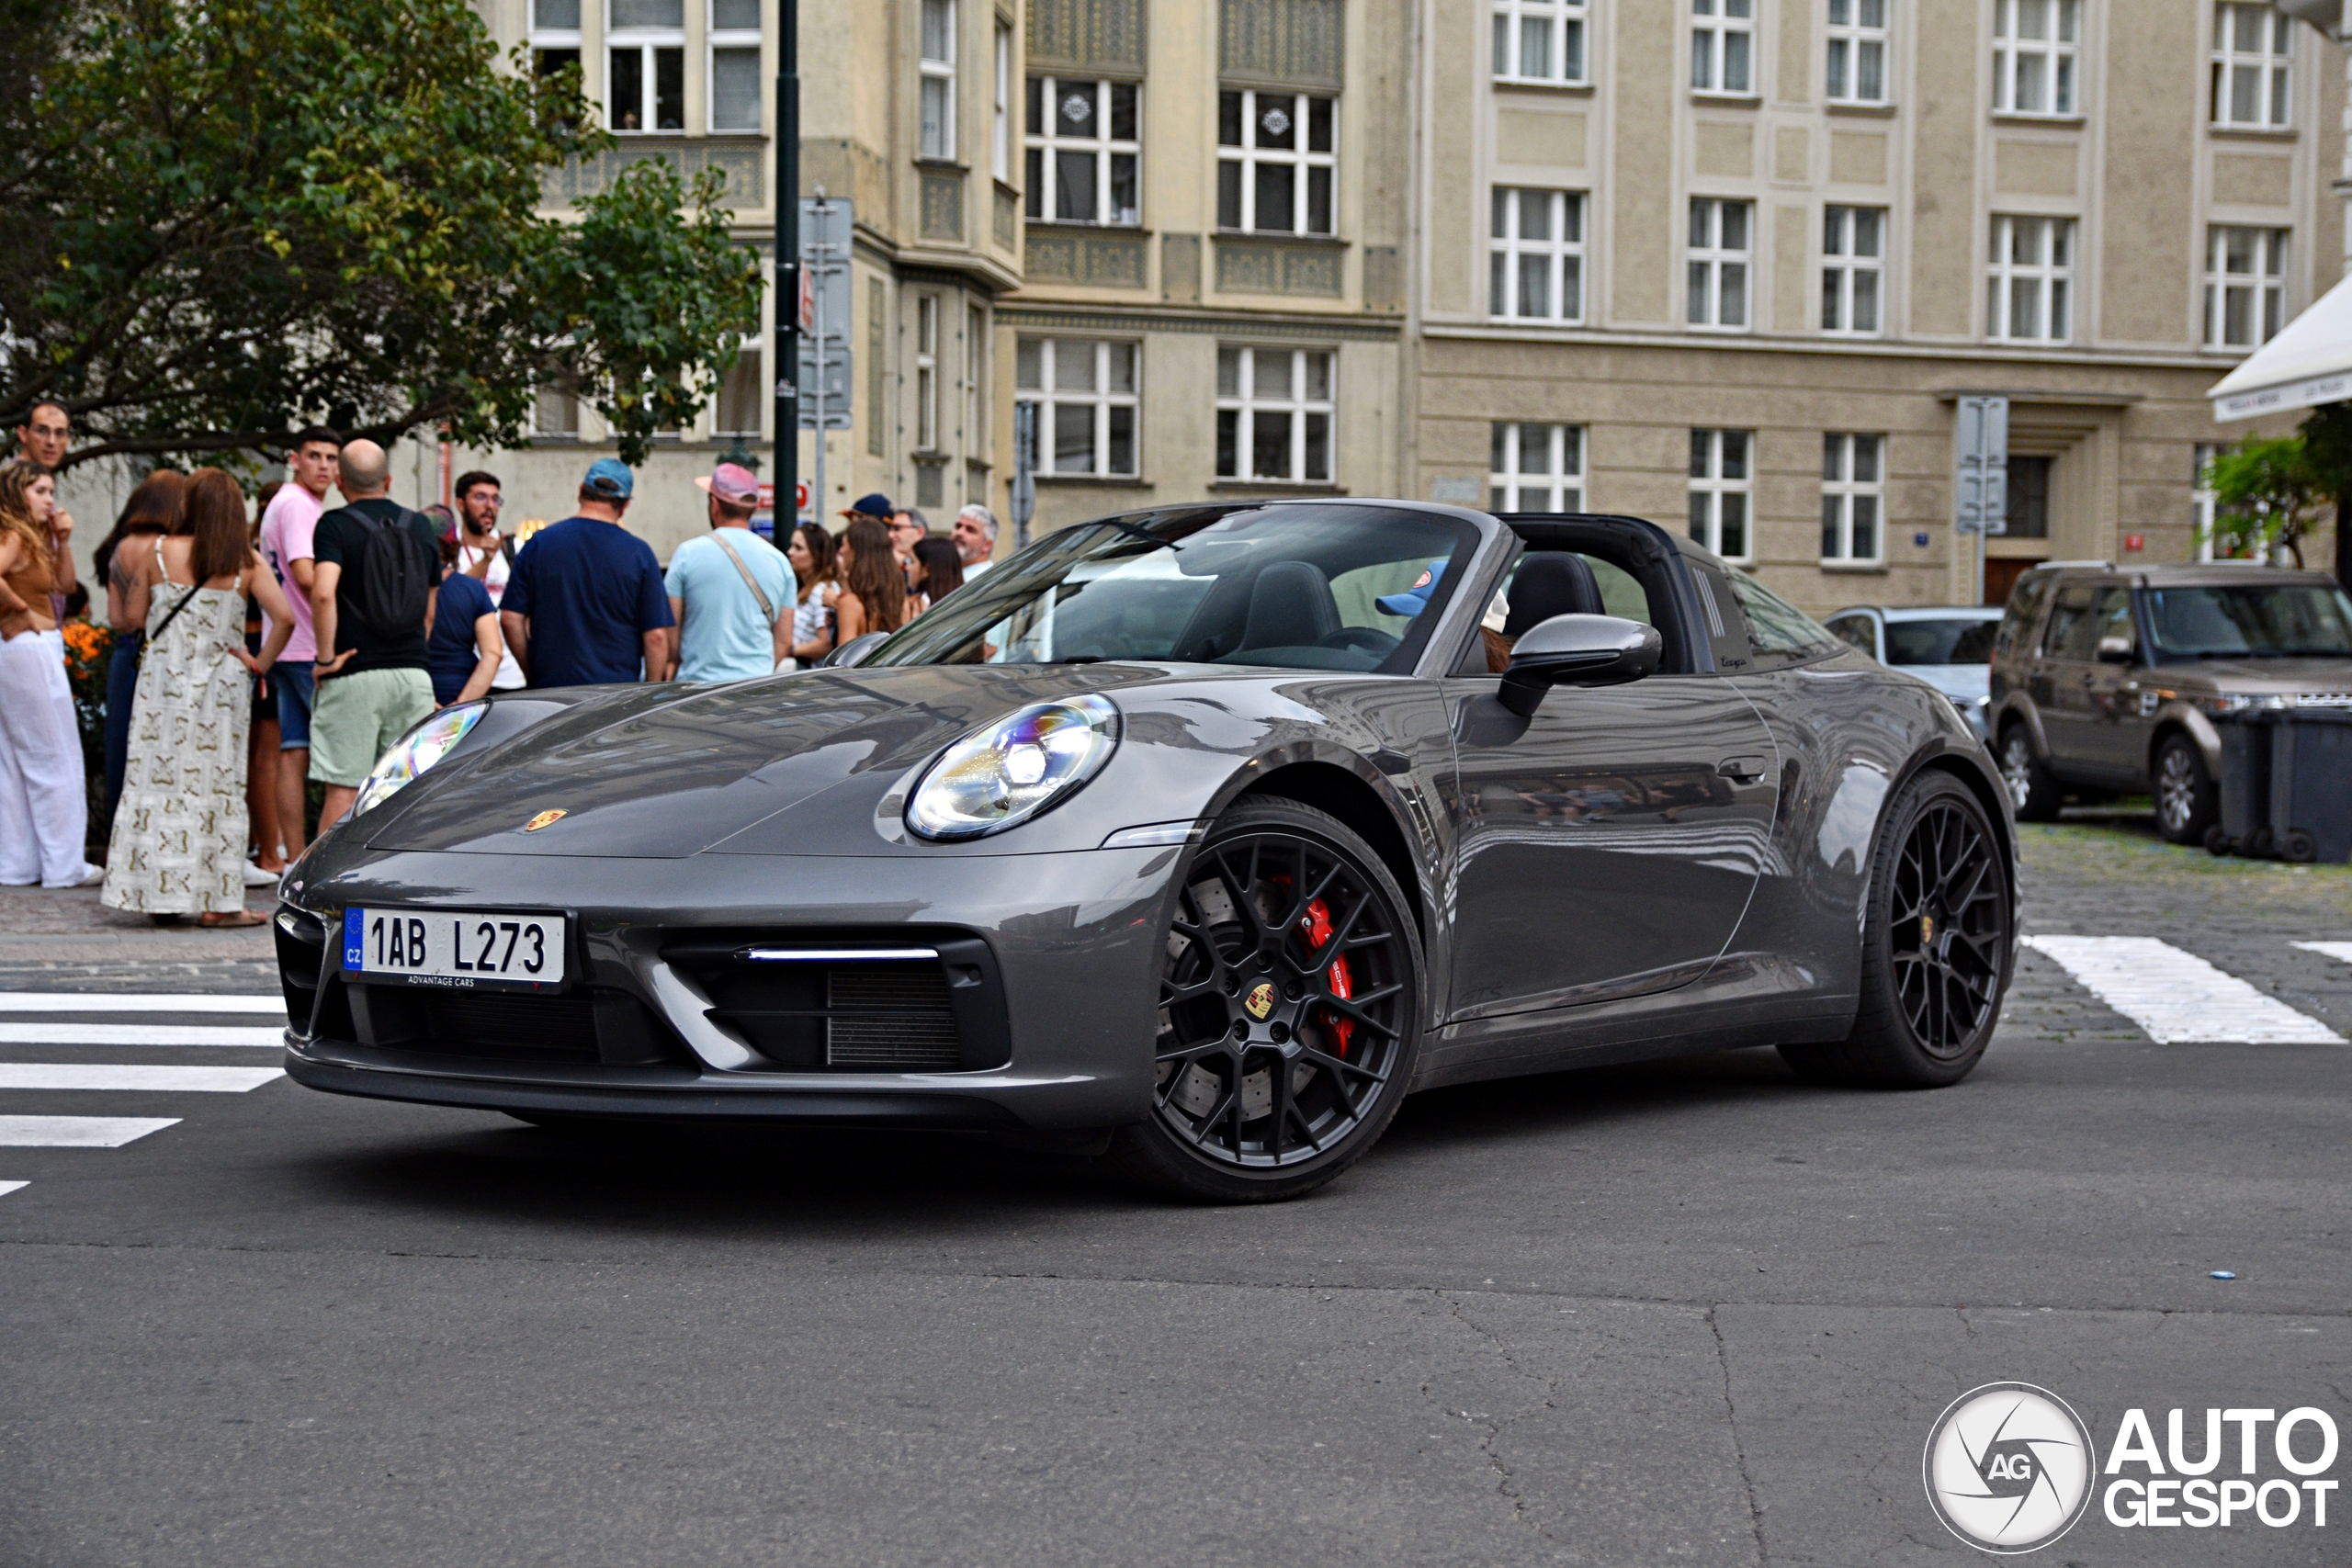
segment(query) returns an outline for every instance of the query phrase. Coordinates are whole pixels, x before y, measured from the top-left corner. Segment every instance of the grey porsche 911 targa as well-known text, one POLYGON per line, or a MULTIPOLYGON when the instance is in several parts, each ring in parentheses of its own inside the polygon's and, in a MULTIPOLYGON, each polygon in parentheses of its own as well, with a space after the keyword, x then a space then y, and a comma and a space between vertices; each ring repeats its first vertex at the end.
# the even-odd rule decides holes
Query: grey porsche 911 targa
POLYGON ((733 684, 529 690, 440 711, 388 752, 344 819, 292 870, 275 921, 291 1077, 322 1091, 503 1111, 528 1122, 719 1119, 1010 1132, 1100 1153, 1147 1184, 1206 1200, 1257 1201, 1307 1192, 1362 1157, 1414 1089, 1676 1054, 1772 1044, 1808 1080, 1931 1088, 1964 1077, 1986 1047, 2015 962, 2016 846, 2009 800, 1974 737, 1934 688, 1860 655, 1744 574, 1650 522, 1609 515, 1498 515, 1415 502, 1320 499, 1171 508, 1099 520, 1043 538, 892 635, 858 639, 821 669, 733 684))

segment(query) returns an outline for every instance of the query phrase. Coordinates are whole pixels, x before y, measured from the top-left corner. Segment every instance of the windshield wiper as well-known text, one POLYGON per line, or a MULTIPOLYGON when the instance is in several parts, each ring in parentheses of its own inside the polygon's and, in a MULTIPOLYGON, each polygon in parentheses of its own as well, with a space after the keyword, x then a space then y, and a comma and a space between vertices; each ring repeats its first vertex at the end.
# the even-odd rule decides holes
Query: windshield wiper
POLYGON ((1180 551, 1182 547, 1170 541, 1152 534, 1137 525, 1121 519, 1112 518, 1100 520, 1104 524, 1136 538, 1142 540, 1157 547, 1163 547, 1172 551, 1180 551))

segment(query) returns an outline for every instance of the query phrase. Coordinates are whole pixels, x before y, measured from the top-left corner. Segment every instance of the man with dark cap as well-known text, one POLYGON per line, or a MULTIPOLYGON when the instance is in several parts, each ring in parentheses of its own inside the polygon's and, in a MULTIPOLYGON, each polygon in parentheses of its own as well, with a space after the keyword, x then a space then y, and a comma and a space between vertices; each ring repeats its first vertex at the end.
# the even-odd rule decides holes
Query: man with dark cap
POLYGON ((660 567, 650 546, 624 529, 621 519, 633 496, 633 474, 615 458, 601 458, 590 466, 579 490, 576 514, 539 530, 517 554, 499 611, 505 640, 534 687, 666 680, 671 669, 668 630, 674 623, 660 567))

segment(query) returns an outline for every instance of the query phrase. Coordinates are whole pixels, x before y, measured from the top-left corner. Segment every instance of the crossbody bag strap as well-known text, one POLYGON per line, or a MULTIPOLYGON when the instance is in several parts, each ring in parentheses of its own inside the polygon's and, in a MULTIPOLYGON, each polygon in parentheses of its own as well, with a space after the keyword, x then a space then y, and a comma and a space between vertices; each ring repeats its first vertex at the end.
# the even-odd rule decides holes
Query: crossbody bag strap
MULTIPOLYGON (((164 633, 193 599, 200 588, 200 584, 191 584, 153 633, 145 634, 145 645, 153 646, 160 642, 164 633)), ((158 536, 154 546, 159 576, 158 586, 180 586, 169 580, 163 549, 163 537, 158 536)))
POLYGON ((725 552, 753 595, 772 631, 777 622, 777 613, 739 554, 724 538, 720 530, 714 530, 710 536, 725 552))

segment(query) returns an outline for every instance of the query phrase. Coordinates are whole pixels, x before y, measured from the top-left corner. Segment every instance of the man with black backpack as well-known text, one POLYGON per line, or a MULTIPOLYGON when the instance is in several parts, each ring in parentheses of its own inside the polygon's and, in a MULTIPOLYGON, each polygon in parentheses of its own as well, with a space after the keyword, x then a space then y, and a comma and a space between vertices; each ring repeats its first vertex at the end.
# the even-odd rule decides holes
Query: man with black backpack
POLYGON ((317 692, 312 716, 310 777, 326 784, 322 827, 344 816, 377 760, 402 733, 435 710, 426 656, 441 562, 433 522, 390 501, 389 455, 375 442, 360 439, 343 446, 338 485, 348 504, 322 517, 313 538, 312 623, 321 654, 316 664, 317 692))

